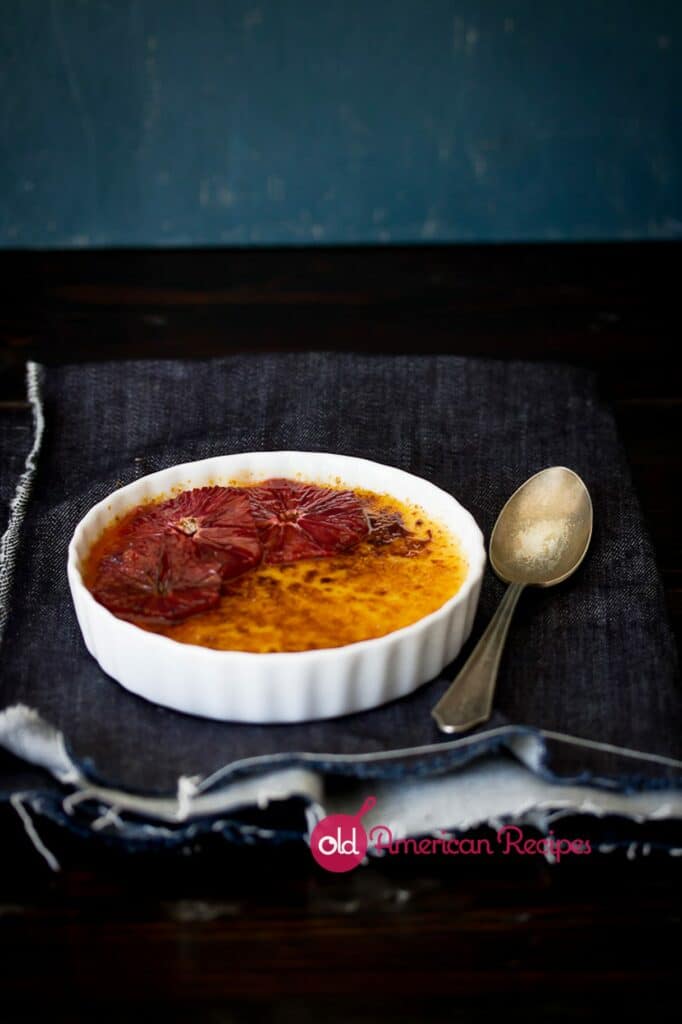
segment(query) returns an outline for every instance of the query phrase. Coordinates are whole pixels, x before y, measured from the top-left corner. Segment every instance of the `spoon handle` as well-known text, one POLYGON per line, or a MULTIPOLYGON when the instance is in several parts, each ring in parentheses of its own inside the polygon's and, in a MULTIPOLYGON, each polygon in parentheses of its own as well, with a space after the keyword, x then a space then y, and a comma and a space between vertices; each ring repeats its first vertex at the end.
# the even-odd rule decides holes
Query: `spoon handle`
POLYGON ((494 615, 473 651, 451 685, 431 712, 441 731, 448 733, 464 732, 485 721, 490 717, 498 669, 509 626, 519 597, 524 588, 524 584, 511 584, 506 591, 494 615))

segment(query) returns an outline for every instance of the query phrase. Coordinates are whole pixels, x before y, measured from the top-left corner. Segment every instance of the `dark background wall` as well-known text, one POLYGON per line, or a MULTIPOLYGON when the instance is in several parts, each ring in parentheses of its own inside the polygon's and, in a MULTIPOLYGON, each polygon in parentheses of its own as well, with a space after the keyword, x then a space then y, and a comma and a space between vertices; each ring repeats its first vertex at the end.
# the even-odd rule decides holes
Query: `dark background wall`
POLYGON ((682 3, 678 0, 486 0, 288 0, 50 0, 13 0, 2 7, 0 106, 0 245, 6 247, 590 239, 682 237, 682 3))

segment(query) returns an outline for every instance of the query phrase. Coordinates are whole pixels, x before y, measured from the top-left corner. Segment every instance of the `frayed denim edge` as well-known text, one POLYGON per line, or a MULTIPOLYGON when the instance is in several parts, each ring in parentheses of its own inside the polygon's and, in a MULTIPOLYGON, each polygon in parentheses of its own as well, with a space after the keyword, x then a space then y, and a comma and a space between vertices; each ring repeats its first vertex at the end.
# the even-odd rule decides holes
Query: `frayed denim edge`
MULTIPOLYGON (((531 726, 509 724, 497 726, 491 730, 459 739, 399 750, 370 752, 361 754, 330 754, 301 751, 286 751, 265 755, 257 755, 230 762, 199 780, 198 789, 202 794, 229 782, 275 769, 295 767, 306 768, 326 774, 356 778, 394 780, 435 775, 460 767, 481 756, 505 750, 545 781, 560 785, 589 785, 625 794, 682 788, 682 771, 673 774, 673 768, 682 768, 682 761, 636 751, 547 731, 531 726), (587 769, 573 776, 561 776, 549 767, 546 739, 583 748, 594 748, 618 756, 664 764, 671 773, 670 778, 651 778, 642 774, 621 775, 617 778, 601 776, 587 769), (532 756, 524 755, 520 741, 533 740, 532 756)), ((77 759, 70 750, 71 759, 87 777, 101 785, 112 787, 112 780, 103 778, 90 758, 77 759)))
MULTIPOLYGON (((131 854, 179 852, 188 856, 197 851, 200 841, 211 834, 220 835, 223 840, 237 847, 276 847, 308 845, 310 829, 270 829, 249 825, 227 817, 203 819, 172 829, 145 824, 127 825, 109 832, 94 831, 92 820, 81 821, 65 812, 62 799, 53 791, 36 790, 17 794, 20 799, 12 802, 19 814, 28 837, 38 852, 53 871, 61 870, 60 864, 39 836, 28 811, 67 830, 75 837, 90 841, 94 836, 111 852, 131 854)), ((617 839, 611 842, 602 841, 593 849, 602 855, 625 851, 629 860, 635 859, 637 855, 647 856, 653 852, 682 857, 682 850, 669 842, 645 840, 617 839)), ((465 834, 466 829, 439 829, 440 834, 449 837, 465 834)), ((369 849, 365 863, 380 859, 380 854, 369 849)), ((530 825, 547 835, 547 829, 530 817, 530 825)), ((560 815, 569 817, 573 812, 566 808, 560 815)), ((488 822, 490 828, 496 827, 495 822, 488 822)), ((313 810, 312 802, 308 809, 313 810)))
MULTIPOLYGON (((29 708, 16 708, 17 718, 25 717, 24 730, 29 726, 38 730, 42 741, 52 731, 50 738, 55 744, 49 757, 45 746, 33 763, 50 772, 60 784, 60 792, 42 787, 0 795, 10 800, 35 848, 55 871, 60 867, 40 839, 28 809, 65 826, 78 835, 103 838, 106 843, 127 850, 184 848, 202 833, 219 832, 227 841, 240 845, 305 841, 306 830, 270 829, 249 825, 234 819, 235 806, 191 818, 193 798, 219 794, 224 786, 239 779, 257 778, 274 769, 297 768, 360 779, 393 779, 435 776, 460 767, 482 756, 505 751, 544 780, 557 785, 589 784, 627 794, 627 788, 614 779, 601 780, 588 771, 571 778, 560 778, 546 766, 547 747, 540 729, 507 725, 488 730, 488 734, 457 739, 441 757, 426 759, 423 754, 449 744, 438 744, 398 751, 352 756, 296 753, 250 758, 228 765, 204 779, 180 777, 176 796, 161 798, 177 804, 178 819, 145 813, 142 806, 135 807, 136 796, 129 790, 116 791, 105 785, 98 788, 92 766, 71 756, 62 745, 64 737, 29 708), (409 765, 384 763, 413 754, 422 757, 409 765), (54 755, 58 748, 61 768, 55 771, 54 755), (117 804, 116 795, 129 798, 117 804), (68 786, 72 791, 70 795, 61 795, 68 786), (125 822, 118 814, 126 814, 125 822)), ((316 812, 324 813, 310 793, 290 791, 285 798, 300 798, 305 805, 305 818, 316 812)), ((632 786, 629 792, 672 789, 672 782, 661 785, 662 780, 645 779, 645 786, 632 786)), ((552 734, 552 739, 564 739, 563 734, 552 734)))
MULTIPOLYGON (((682 768, 682 761, 554 732, 531 726, 509 724, 497 726, 488 731, 450 741, 444 741, 412 748, 356 754, 337 754, 287 751, 238 759, 225 765, 199 780, 197 787, 199 792, 206 793, 223 784, 275 769, 300 767, 326 774, 353 778, 394 780, 435 775, 460 767, 481 756, 506 750, 526 767, 545 781, 560 785, 587 785, 629 795, 637 792, 682 789, 682 771, 675 773, 674 768, 682 768), (670 773, 669 778, 654 778, 634 773, 616 778, 603 776, 586 769, 573 776, 561 776, 549 767, 547 740, 578 747, 596 749, 604 753, 665 765, 670 773), (521 744, 523 740, 534 740, 531 756, 523 756, 521 744)), ((84 775, 99 785, 122 789, 126 788, 101 775, 91 758, 79 759, 69 750, 70 757, 84 775)), ((148 795, 148 791, 127 787, 127 792, 148 795)))
POLYGON ((9 597, 13 579, 21 529, 27 510, 37 465, 37 458, 41 448, 44 429, 44 419, 41 390, 42 378, 42 366, 29 361, 26 365, 26 377, 27 397, 32 410, 34 431, 33 444, 26 458, 24 470, 19 480, 10 505, 10 512, 8 525, 0 541, 0 645, 9 613, 9 597))

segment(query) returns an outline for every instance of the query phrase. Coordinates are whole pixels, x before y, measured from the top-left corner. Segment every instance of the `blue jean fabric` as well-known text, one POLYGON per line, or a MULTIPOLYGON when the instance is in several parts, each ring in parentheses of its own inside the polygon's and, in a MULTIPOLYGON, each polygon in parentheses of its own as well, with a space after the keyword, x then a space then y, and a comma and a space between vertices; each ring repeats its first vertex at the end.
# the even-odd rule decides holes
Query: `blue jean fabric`
MULTIPOLYGON (((680 786, 682 770, 665 762, 627 756, 609 746, 679 759, 682 702, 677 684, 676 655, 654 559, 611 413, 600 401, 593 376, 582 369, 551 364, 487 361, 448 356, 370 356, 323 353, 241 355, 206 361, 154 361, 82 364, 42 370, 45 433, 16 563, 1 654, 0 708, 24 702, 63 732, 72 755, 93 779, 145 793, 173 793, 179 776, 243 771, 233 763, 250 756, 263 759, 252 770, 301 762, 329 774, 381 779, 443 772, 485 751, 513 746, 515 738, 541 730, 586 739, 596 747, 544 737, 544 757, 535 768, 552 779, 590 781, 626 790, 680 786), (173 464, 237 451, 277 448, 331 451, 377 459, 425 477, 459 497, 488 536, 501 505, 522 481, 546 465, 564 464, 579 472, 592 492, 596 527, 589 556, 576 576, 556 589, 526 593, 520 603, 501 668, 493 720, 461 744, 439 733, 428 713, 457 670, 454 665, 414 694, 377 709, 331 721, 268 726, 210 722, 158 707, 130 694, 105 675, 85 649, 72 608, 65 572, 67 544, 78 521, 92 505, 121 485, 173 464), (375 753, 380 760, 356 760, 375 753)), ((488 571, 470 646, 478 638, 503 593, 503 586, 488 571)), ((27 783, 26 766, 8 757, 2 763, 4 792, 27 783)))

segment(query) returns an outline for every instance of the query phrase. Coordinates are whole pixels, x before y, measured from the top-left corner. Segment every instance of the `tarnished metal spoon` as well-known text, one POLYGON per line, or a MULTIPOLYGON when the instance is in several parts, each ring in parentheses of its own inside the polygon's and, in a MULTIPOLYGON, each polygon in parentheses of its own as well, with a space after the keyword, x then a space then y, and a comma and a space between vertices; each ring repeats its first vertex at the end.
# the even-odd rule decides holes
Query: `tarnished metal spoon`
POLYGON ((584 483, 576 473, 564 467, 550 467, 531 477, 513 494, 502 509, 492 532, 489 552, 492 568, 501 580, 510 584, 486 630, 453 683, 432 710, 432 715, 441 730, 448 733, 464 732, 488 720, 491 714, 495 685, 502 652, 513 613, 519 597, 526 585, 549 587, 561 582, 571 575, 583 561, 592 536, 593 510, 589 493, 584 483))

